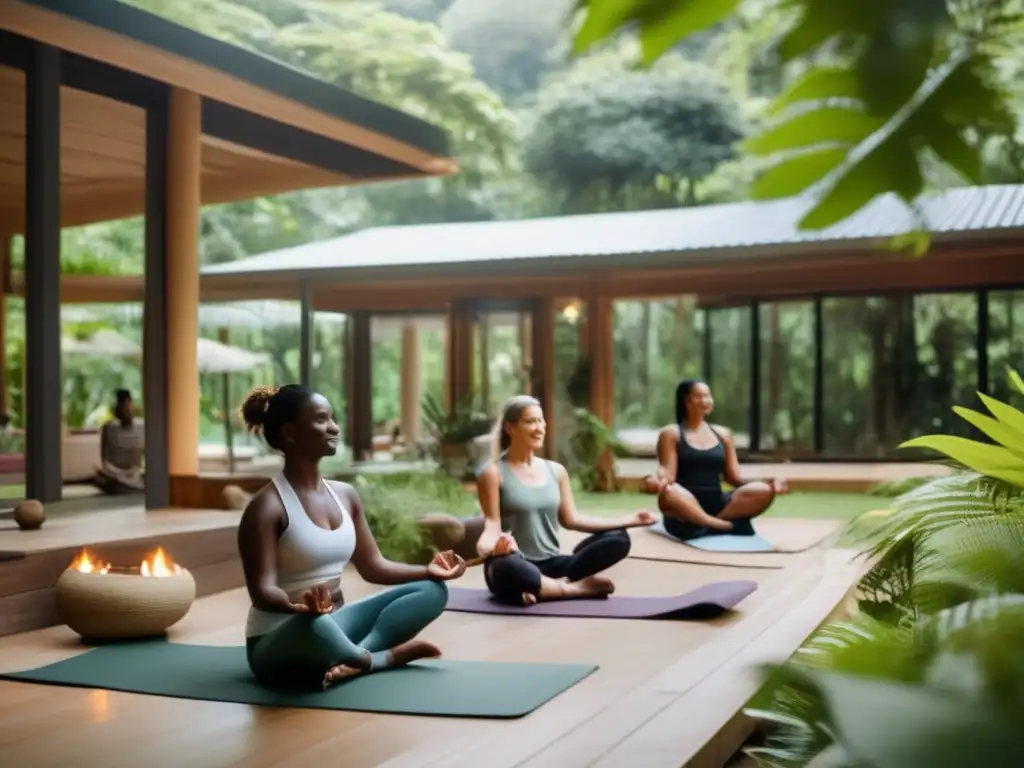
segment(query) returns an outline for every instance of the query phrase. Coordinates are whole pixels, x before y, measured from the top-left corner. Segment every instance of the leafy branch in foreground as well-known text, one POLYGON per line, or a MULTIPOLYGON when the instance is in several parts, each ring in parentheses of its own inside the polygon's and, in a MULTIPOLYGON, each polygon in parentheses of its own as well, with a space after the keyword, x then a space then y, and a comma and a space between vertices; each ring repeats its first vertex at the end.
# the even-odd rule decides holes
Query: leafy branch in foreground
MULTIPOLYGON (((992 444, 939 435, 919 438, 906 444, 940 451, 961 467, 955 475, 931 479, 903 494, 863 537, 873 565, 858 586, 858 611, 846 620, 823 626, 788 662, 767 671, 765 685, 749 705, 748 714, 761 720, 769 734, 765 746, 749 750, 763 767, 782 768, 822 764, 836 768, 982 768, 1017 764, 1024 737, 1013 725, 1024 701, 1024 491, 1016 473, 1024 469, 1024 413, 992 398, 982 398, 992 417, 961 407, 956 412, 985 433, 992 444)), ((1012 386, 1024 392, 1022 377, 1010 370, 1012 386)))
MULTIPOLYGON (((814 191, 817 201, 800 222, 801 229, 824 229, 854 214, 879 195, 892 192, 910 204, 924 191, 923 158, 934 155, 970 183, 981 183, 981 153, 985 140, 996 136, 1012 140, 1018 124, 1000 77, 1000 65, 1015 52, 1024 30, 1024 9, 1020 0, 878 0, 854 3, 843 0, 779 0, 761 4, 774 9, 787 29, 777 48, 783 64, 806 58, 821 61, 776 99, 769 112, 775 121, 745 145, 748 152, 777 160, 754 185, 755 198, 770 199, 814 191)), ((691 35, 716 26, 738 11, 740 0, 579 0, 580 18, 574 49, 579 54, 624 29, 636 29, 648 64, 691 35)))

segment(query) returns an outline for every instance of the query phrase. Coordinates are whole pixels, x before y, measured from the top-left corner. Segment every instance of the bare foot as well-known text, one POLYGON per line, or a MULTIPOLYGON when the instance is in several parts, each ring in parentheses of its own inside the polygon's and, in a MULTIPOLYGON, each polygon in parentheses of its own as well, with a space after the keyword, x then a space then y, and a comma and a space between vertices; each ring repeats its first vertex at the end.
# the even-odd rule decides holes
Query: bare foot
POLYGON ((522 601, 524 606, 531 606, 537 603, 537 598, 535 594, 529 593, 522 593, 522 601))
POLYGON ((362 674, 365 670, 343 664, 339 664, 328 670, 323 679, 322 684, 324 690, 326 690, 332 685, 362 674))
POLYGON ((389 668, 404 666, 417 660, 441 657, 441 650, 436 646, 423 640, 413 640, 390 649, 390 661, 389 668))
POLYGON ((615 591, 614 583, 606 577, 594 575, 577 582, 570 582, 565 585, 566 592, 565 594, 567 598, 577 598, 581 599, 590 598, 602 598, 610 595, 615 591))

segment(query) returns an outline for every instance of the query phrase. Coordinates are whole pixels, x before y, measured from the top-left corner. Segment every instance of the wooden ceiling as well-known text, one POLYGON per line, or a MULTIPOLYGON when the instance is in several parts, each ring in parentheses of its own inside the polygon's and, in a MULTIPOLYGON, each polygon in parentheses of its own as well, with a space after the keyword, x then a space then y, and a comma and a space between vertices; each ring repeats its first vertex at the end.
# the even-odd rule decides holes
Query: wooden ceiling
MULTIPOLYGON (((143 214, 144 205, 145 149, 145 114, 142 109, 90 93, 63 87, 61 93, 62 226, 73 226, 143 214)), ((204 137, 202 160, 202 203, 219 203, 299 189, 348 184, 348 177, 209 137, 204 137)), ((0 236, 20 233, 24 226, 25 175, 25 75, 19 70, 0 66, 0 236)))

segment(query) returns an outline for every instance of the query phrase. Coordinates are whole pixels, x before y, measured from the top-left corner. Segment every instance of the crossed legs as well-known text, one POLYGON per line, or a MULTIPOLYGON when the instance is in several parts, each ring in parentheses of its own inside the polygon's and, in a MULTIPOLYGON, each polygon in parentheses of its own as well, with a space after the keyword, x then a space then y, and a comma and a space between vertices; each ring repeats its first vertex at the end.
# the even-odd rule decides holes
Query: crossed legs
POLYGON ((712 491, 696 494, 676 484, 670 485, 658 495, 659 509, 663 514, 667 531, 682 538, 690 538, 717 533, 731 533, 739 535, 752 535, 754 531, 749 521, 767 510, 775 499, 775 492, 769 484, 761 481, 755 481, 743 485, 728 494, 712 491))
POLYGON ((493 558, 485 566, 485 578, 489 589, 498 600, 515 605, 529 605, 539 601, 585 598, 604 597, 614 592, 613 582, 599 574, 629 555, 631 542, 628 531, 621 529, 592 534, 578 544, 571 555, 560 555, 540 561, 530 561, 518 553, 493 558))
POLYGON ((441 654, 436 647, 421 641, 409 642, 442 613, 447 602, 447 589, 444 583, 426 580, 401 585, 344 606, 328 615, 294 614, 266 635, 248 640, 247 649, 250 668, 260 682, 272 687, 310 687, 319 684, 325 687, 332 682, 358 674, 406 664, 419 658, 435 657, 441 654))

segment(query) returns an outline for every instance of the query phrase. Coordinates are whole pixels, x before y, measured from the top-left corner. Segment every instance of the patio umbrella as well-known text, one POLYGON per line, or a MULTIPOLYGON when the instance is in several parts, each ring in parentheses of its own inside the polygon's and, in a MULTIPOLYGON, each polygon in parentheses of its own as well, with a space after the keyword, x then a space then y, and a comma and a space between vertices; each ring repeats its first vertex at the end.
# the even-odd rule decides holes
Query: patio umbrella
POLYGON ((198 367, 200 373, 224 373, 247 372, 271 363, 270 357, 263 353, 254 353, 240 348, 227 345, 210 339, 200 338, 198 342, 198 367))
POLYGON ((230 374, 251 371, 272 363, 268 354, 256 353, 201 337, 198 341, 198 367, 200 373, 218 373, 222 374, 223 408, 229 474, 233 474, 235 469, 235 459, 233 451, 233 434, 230 417, 231 408, 230 395, 230 374))
POLYGON ((105 357, 135 357, 141 355, 141 346, 111 329, 101 329, 85 339, 79 339, 72 337, 63 337, 61 343, 62 353, 77 354, 105 357))

